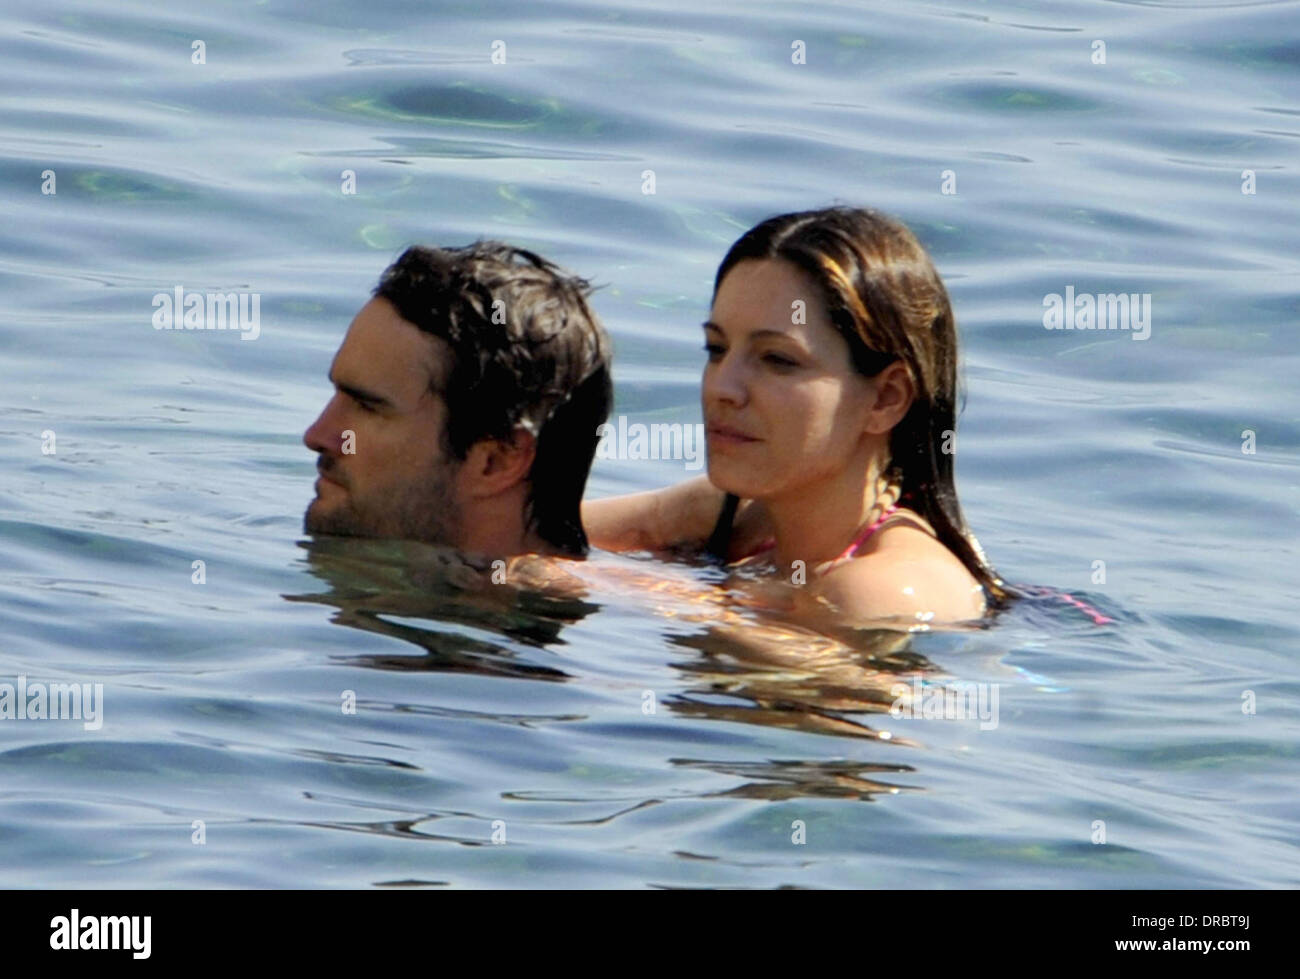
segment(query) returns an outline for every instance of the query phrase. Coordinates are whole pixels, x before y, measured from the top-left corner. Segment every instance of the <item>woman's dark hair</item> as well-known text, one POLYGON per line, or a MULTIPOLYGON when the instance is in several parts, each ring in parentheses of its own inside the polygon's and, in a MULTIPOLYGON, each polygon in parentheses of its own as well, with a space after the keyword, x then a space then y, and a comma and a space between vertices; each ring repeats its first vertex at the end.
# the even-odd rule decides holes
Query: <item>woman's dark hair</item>
POLYGON ((930 523, 940 539, 985 587, 994 606, 1017 596, 989 564, 976 538, 967 528, 955 491, 952 452, 942 450, 955 438, 958 348, 955 321, 947 291, 925 249, 902 222, 873 209, 839 206, 772 217, 752 228, 732 246, 716 272, 714 296, 729 270, 741 261, 782 259, 795 265, 817 283, 833 324, 848 343, 854 368, 869 378, 901 358, 917 391, 909 411, 889 435, 892 464, 901 470, 904 494, 910 492, 914 509, 930 523))
POLYGON ((585 300, 592 290, 589 282, 526 250, 490 240, 459 248, 410 247, 384 271, 372 294, 390 301, 406 321, 449 344, 453 358, 445 377, 433 381, 448 410, 442 451, 463 461, 472 445, 484 439, 508 439, 517 427, 524 427, 537 438, 536 456, 529 473, 529 493, 524 520, 546 541, 574 555, 586 555, 589 544, 580 520, 580 502, 599 440, 597 430, 609 414, 613 399, 609 338, 585 300))

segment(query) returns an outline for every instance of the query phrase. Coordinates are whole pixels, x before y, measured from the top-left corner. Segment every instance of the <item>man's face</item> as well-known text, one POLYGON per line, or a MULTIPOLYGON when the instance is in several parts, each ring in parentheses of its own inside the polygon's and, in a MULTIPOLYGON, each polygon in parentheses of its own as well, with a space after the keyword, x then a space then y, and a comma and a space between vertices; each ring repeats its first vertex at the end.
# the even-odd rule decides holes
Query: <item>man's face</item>
POLYGON ((452 358, 450 347, 404 320, 388 300, 376 297, 365 305, 352 322, 329 371, 336 393, 304 435, 304 444, 318 454, 316 496, 306 511, 303 528, 311 533, 424 540, 433 543, 456 544, 460 524, 454 488, 455 461, 444 456, 441 437, 446 423, 446 403, 429 389, 433 382, 440 386, 452 358))

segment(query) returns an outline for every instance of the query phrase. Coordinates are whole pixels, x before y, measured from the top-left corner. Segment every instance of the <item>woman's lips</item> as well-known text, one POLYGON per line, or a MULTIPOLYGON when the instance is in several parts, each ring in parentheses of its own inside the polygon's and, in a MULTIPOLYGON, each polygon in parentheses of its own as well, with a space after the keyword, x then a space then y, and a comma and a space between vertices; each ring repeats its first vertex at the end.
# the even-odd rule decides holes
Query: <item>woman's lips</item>
POLYGON ((720 445, 744 445, 753 443, 761 440, 751 436, 739 430, 723 425, 710 425, 707 429, 707 436, 710 441, 720 445))

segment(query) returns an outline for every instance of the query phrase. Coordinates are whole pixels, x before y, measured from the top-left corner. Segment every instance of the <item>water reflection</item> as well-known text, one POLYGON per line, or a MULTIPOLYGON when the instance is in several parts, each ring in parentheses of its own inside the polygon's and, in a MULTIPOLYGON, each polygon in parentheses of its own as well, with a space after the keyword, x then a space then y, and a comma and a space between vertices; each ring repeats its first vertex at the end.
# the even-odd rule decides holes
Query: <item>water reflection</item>
POLYGON ((894 735, 887 727, 876 729, 849 714, 885 714, 900 697, 908 703, 911 677, 940 672, 924 657, 910 650, 911 634, 888 630, 857 630, 848 642, 795 625, 776 622, 754 614, 750 621, 712 624, 696 634, 670 639, 675 645, 696 650, 703 655, 672 664, 692 681, 689 689, 668 704, 679 713, 787 728, 813 733, 876 739, 911 745, 915 742, 894 735))
POLYGON ((814 761, 802 760, 749 762, 670 759, 677 766, 703 769, 747 779, 744 783, 731 789, 708 794, 713 797, 734 797, 778 801, 804 797, 843 798, 871 801, 876 794, 896 794, 905 790, 920 790, 915 787, 880 781, 867 777, 866 773, 899 773, 915 771, 911 766, 837 760, 833 761, 814 761))
POLYGON ((454 550, 414 542, 323 537, 303 541, 309 573, 329 585, 327 591, 283 596, 286 600, 332 606, 332 623, 407 641, 425 653, 420 658, 389 653, 365 653, 345 658, 349 664, 389 670, 455 672, 561 681, 569 677, 561 669, 520 660, 518 644, 540 648, 560 642, 563 628, 600 608, 581 599, 572 582, 567 582, 560 562, 552 562, 547 576, 533 575, 525 580, 554 583, 547 589, 493 584, 491 564, 477 565, 454 550), (512 642, 494 642, 495 635, 512 642), (478 634, 467 634, 463 626, 478 634))
MULTIPOLYGON (((912 634, 903 630, 850 628, 829 618, 791 622, 789 603, 779 594, 757 592, 746 583, 709 569, 596 555, 587 563, 523 557, 503 566, 474 562, 452 550, 411 542, 322 537, 303 542, 309 571, 328 586, 323 592, 285 596, 287 600, 331 606, 335 624, 403 640, 421 649, 422 656, 366 651, 346 657, 347 664, 386 670, 465 673, 558 681, 572 678, 564 670, 527 660, 527 649, 563 643, 562 630, 607 605, 674 624, 660 634, 667 648, 693 652, 671 663, 683 685, 659 699, 665 709, 687 718, 742 723, 915 747, 918 743, 895 734, 888 723, 890 706, 909 699, 914 676, 935 677, 943 672, 911 648, 912 634)), ((907 771, 907 766, 804 761, 749 765, 747 776, 764 778, 728 793, 776 799, 791 794, 869 796, 898 787, 866 778, 864 773, 907 771)))

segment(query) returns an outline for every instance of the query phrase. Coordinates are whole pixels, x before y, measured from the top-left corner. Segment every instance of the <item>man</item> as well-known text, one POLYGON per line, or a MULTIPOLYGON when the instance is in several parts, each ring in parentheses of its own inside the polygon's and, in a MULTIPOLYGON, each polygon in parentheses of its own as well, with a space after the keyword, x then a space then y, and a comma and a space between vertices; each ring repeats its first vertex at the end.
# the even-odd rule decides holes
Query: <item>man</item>
POLYGON ((501 557, 528 553, 584 557, 589 547, 580 519, 580 502, 597 444, 597 427, 607 419, 612 400, 609 339, 585 301, 591 285, 530 252, 489 240, 458 249, 411 247, 385 270, 371 298, 352 322, 329 371, 336 393, 303 437, 306 445, 318 454, 316 496, 305 513, 304 527, 310 533, 410 539, 451 546, 470 555, 501 557))

